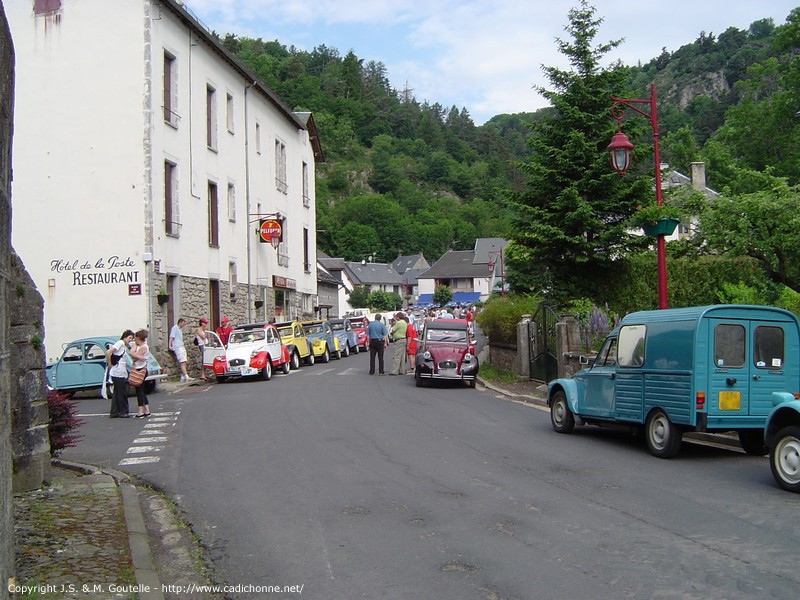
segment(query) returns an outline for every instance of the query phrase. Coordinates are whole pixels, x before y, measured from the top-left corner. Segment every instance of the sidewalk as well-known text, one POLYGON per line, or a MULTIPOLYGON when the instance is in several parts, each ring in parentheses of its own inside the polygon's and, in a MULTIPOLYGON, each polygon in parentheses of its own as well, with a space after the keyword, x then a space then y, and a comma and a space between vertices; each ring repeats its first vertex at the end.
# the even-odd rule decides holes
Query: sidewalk
POLYGON ((109 470, 101 471, 89 466, 53 460, 51 479, 47 487, 28 493, 14 495, 16 562, 15 597, 30 596, 38 598, 139 598, 143 600, 156 600, 177 598, 210 599, 224 597, 198 588, 210 584, 200 548, 189 529, 177 516, 172 505, 160 494, 146 487, 137 485, 125 474, 109 470))

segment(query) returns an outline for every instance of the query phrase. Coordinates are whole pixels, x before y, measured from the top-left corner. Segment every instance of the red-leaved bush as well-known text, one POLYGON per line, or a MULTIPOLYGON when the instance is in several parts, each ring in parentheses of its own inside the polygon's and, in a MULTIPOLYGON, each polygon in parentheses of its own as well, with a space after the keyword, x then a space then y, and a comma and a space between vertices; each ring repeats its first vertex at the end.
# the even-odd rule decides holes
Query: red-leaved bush
POLYGON ((49 424, 48 428, 51 456, 57 457, 63 449, 75 446, 83 436, 77 434, 75 431, 84 421, 77 417, 77 402, 71 399, 71 394, 52 390, 47 395, 49 410, 49 424))

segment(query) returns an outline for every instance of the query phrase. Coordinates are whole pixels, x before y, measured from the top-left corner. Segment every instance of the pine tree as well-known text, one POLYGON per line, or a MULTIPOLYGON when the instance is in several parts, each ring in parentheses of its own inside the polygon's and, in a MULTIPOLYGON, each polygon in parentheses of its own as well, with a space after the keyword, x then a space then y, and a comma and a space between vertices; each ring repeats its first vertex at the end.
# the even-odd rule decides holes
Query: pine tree
MULTIPOLYGON (((584 0, 569 12, 569 24, 565 29, 572 37, 571 41, 557 40, 559 51, 569 59, 571 70, 543 67, 553 90, 537 89, 552 105, 555 112, 531 123, 528 144, 532 158, 520 166, 528 179, 524 191, 506 193, 505 200, 516 216, 512 243, 507 250, 508 281, 516 292, 546 292, 553 302, 582 297, 595 299, 605 280, 613 275, 613 261, 647 242, 645 238, 629 233, 626 222, 638 205, 645 204, 647 195, 652 195, 652 178, 628 175, 621 179, 609 166, 606 149, 616 126, 610 115, 611 96, 623 97, 627 70, 618 62, 603 70, 599 64, 602 57, 620 44, 621 40, 591 47, 602 19, 595 19, 595 9, 584 0)), ((637 140, 647 123, 642 117, 626 123, 625 131, 637 146, 635 154, 643 159, 653 150, 637 140)))

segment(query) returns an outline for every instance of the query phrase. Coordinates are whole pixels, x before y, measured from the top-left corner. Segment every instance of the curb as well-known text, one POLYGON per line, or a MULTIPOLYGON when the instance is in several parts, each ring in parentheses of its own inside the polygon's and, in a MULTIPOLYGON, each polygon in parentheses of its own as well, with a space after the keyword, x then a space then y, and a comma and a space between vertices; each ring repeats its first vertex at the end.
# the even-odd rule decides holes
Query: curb
POLYGON ((104 474, 110 476, 115 482, 120 492, 134 571, 134 576, 140 600, 164 600, 160 578, 153 562, 146 526, 138 495, 138 491, 127 474, 111 469, 103 469, 90 465, 56 459, 51 461, 53 465, 89 474, 104 474))

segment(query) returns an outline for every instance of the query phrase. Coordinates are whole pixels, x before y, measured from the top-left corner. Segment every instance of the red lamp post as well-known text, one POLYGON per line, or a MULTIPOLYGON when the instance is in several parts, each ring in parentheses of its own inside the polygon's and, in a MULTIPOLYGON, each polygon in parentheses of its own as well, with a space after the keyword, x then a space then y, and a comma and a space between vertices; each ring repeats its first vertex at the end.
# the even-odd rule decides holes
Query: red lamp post
MULTIPOLYGON (((612 166, 620 176, 624 175, 631 163, 631 151, 634 147, 627 137, 621 130, 621 121, 624 115, 624 109, 629 108, 647 118, 651 125, 653 134, 655 173, 655 184, 656 204, 661 207, 663 203, 660 167, 659 140, 657 117, 655 88, 651 83, 649 99, 625 99, 612 97, 611 115, 617 120, 618 131, 613 137, 607 148, 612 166), (649 113, 641 109, 636 105, 649 105, 649 113)), ((657 235, 658 302, 659 309, 668 309, 665 249, 665 236, 662 232, 657 235)))

